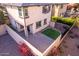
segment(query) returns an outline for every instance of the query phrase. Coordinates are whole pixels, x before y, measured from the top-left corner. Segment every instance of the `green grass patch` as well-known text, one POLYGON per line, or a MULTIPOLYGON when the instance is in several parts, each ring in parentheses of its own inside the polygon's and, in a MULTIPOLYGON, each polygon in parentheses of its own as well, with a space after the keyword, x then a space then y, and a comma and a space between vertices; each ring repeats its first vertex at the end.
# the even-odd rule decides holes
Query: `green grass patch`
POLYGON ((49 28, 49 29, 44 30, 42 33, 51 38, 55 39, 61 34, 59 32, 53 29, 49 28))

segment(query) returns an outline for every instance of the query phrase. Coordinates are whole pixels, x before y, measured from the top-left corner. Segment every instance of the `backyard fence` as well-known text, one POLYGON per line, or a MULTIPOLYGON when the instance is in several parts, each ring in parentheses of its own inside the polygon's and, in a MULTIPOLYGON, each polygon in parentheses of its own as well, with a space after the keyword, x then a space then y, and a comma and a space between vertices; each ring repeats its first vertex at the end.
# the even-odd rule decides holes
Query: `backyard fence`
POLYGON ((41 56, 45 56, 49 54, 49 53, 54 47, 58 47, 60 43, 61 38, 61 34, 59 35, 57 39, 53 42, 52 43, 46 50, 42 53, 37 49, 33 46, 27 41, 24 39, 12 29, 7 25, 6 24, 6 29, 8 33, 19 45, 23 43, 24 43, 30 48, 32 53, 35 55, 41 56))
POLYGON ((64 36, 62 37, 60 43, 58 47, 59 47, 62 42, 70 31, 75 25, 76 22, 74 22, 74 23, 64 36))
POLYGON ((58 48, 64 39, 70 31, 75 25, 75 21, 74 23, 71 27, 63 37, 64 38, 61 38, 61 34, 51 45, 43 54, 44 55, 48 55, 51 51, 52 49, 57 48, 58 48))
POLYGON ((49 54, 53 48, 55 48, 59 46, 61 38, 61 33, 56 40, 49 46, 43 54, 44 56, 49 54))
POLYGON ((7 25, 6 24, 6 29, 8 33, 19 45, 23 43, 24 43, 30 48, 32 53, 35 55, 40 55, 41 57, 42 53, 41 52, 37 50, 37 49, 24 39, 13 30, 7 25))

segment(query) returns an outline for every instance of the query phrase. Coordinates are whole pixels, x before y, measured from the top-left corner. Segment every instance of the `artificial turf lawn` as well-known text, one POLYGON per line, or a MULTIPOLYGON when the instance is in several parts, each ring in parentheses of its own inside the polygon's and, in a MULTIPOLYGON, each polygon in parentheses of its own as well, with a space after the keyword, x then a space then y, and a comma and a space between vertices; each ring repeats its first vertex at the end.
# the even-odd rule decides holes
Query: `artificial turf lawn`
POLYGON ((44 30, 42 33, 49 37, 53 39, 55 39, 61 34, 59 32, 53 29, 49 28, 49 29, 44 30))

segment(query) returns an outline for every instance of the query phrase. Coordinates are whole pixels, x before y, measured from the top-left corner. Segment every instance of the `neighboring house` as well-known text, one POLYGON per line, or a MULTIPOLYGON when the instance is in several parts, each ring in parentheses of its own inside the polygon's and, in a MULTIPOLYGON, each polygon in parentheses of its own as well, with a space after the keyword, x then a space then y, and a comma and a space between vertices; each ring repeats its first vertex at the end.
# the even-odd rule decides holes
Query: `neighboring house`
POLYGON ((11 4, 4 4, 5 7, 8 13, 9 18, 12 25, 14 29, 19 30, 17 31, 21 31, 25 30, 25 33, 28 38, 28 34, 31 33, 33 34, 39 31, 40 31, 48 26, 50 22, 51 18, 52 5, 50 4, 42 4, 40 3, 36 4, 32 4, 26 3, 28 4, 24 3, 17 3, 19 4, 13 3, 15 4, 11 3, 13 4, 9 3, 11 4))
POLYGON ((78 7, 74 12, 74 8, 75 9, 73 4, 70 4, 67 3, 63 4, 53 4, 53 8, 52 15, 58 17, 58 16, 67 17, 71 17, 69 16, 77 12, 78 14, 78 7))
POLYGON ((65 13, 67 9, 67 4, 61 4, 63 3, 59 4, 53 4, 53 9, 52 13, 54 13, 52 15, 57 17, 58 16, 64 16, 65 13))
POLYGON ((74 3, 70 3, 72 4, 68 4, 64 5, 66 6, 65 16, 68 17, 72 17, 70 16, 75 15, 79 13, 78 6, 78 4, 74 3))

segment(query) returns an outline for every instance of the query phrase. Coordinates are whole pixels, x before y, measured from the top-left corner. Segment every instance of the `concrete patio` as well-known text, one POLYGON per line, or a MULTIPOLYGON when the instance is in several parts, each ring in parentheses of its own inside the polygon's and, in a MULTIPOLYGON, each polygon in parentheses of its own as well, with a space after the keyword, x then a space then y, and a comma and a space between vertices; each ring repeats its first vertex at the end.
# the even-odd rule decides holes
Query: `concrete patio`
MULTIPOLYGON (((43 53, 53 42, 54 40, 48 37, 40 32, 33 34, 29 34, 29 36, 26 40, 36 48, 41 52, 43 53)), ((17 32, 19 35, 25 39, 25 35, 23 31, 21 32, 17 32)))
POLYGON ((18 45, 12 38, 12 37, 7 34, 0 37, 0 56, 21 56, 21 54, 19 50, 18 45))
POLYGON ((30 35, 28 39, 25 39, 32 44, 34 46, 41 52, 43 53, 53 42, 54 40, 46 36, 41 33, 37 33, 33 35, 30 35))

